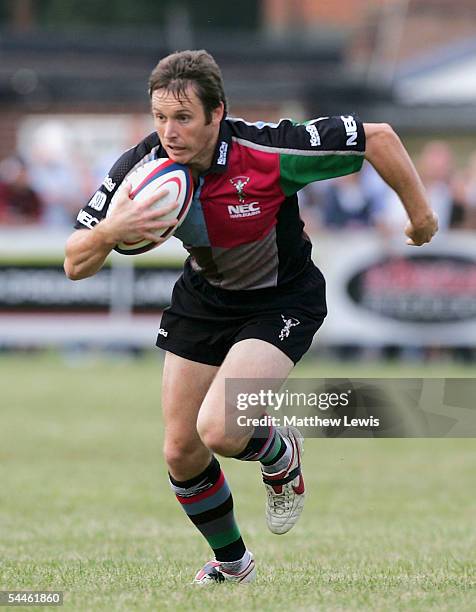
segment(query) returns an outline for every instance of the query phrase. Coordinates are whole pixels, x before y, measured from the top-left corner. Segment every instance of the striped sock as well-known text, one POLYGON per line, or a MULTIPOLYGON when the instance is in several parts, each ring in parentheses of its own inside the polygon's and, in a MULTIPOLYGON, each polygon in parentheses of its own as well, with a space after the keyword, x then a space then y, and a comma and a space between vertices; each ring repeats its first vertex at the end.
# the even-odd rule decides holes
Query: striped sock
POLYGON ((265 468, 267 473, 277 473, 287 468, 291 459, 292 450, 280 433, 272 424, 268 426, 263 426, 255 427, 252 435, 245 448, 239 454, 234 456, 234 458, 243 461, 260 461, 265 468))
POLYGON ((199 475, 186 481, 177 481, 169 474, 170 484, 179 502, 190 519, 206 539, 213 550, 217 561, 232 562, 243 558, 246 551, 239 529, 235 521, 233 510, 233 498, 217 459, 213 457, 208 467, 199 475))

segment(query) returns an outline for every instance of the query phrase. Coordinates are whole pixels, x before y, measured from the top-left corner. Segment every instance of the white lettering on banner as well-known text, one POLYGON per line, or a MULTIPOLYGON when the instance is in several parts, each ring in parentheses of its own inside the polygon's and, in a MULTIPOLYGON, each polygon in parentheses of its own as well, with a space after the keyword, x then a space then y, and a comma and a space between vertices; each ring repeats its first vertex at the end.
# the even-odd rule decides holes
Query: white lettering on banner
POLYGON ((252 203, 233 205, 228 205, 228 211, 231 218, 238 218, 254 216, 260 214, 261 210, 257 202, 250 202, 252 203))
POLYGON ((116 183, 112 181, 112 179, 107 175, 103 183, 104 187, 110 192, 112 192, 114 189, 116 185, 116 183))
POLYGON ((77 219, 78 221, 87 227, 91 229, 96 225, 100 222, 99 221, 96 217, 94 217, 84 210, 82 208, 78 214, 77 219))
POLYGON ((347 146, 353 146, 357 145, 357 125, 354 118, 350 116, 341 116, 342 121, 343 121, 346 133, 348 137, 346 143, 347 146))
POLYGON ((103 209, 106 202, 107 196, 103 193, 99 191, 97 191, 93 196, 87 205, 91 208, 95 210, 100 211, 103 209))
POLYGON ((312 147, 319 146, 321 145, 321 141, 319 133, 315 125, 310 124, 306 126, 306 131, 309 133, 310 137, 310 143, 312 147))
POLYGON ((226 165, 227 157, 228 144, 224 141, 222 141, 220 145, 219 152, 219 157, 217 161, 218 166, 219 165, 226 165))

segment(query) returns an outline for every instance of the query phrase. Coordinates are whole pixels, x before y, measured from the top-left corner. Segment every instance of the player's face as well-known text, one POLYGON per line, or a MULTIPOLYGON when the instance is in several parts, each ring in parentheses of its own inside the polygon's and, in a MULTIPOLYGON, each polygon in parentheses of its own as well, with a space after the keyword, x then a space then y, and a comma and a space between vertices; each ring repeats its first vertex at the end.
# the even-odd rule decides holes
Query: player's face
POLYGON ((195 92, 193 86, 189 86, 184 97, 178 97, 172 93, 160 89, 153 92, 152 97, 152 110, 155 126, 161 142, 169 157, 179 163, 185 164, 200 172, 208 169, 212 162, 219 131, 219 126, 223 113, 223 104, 213 111, 211 121, 207 124, 205 113, 201 102, 195 92))

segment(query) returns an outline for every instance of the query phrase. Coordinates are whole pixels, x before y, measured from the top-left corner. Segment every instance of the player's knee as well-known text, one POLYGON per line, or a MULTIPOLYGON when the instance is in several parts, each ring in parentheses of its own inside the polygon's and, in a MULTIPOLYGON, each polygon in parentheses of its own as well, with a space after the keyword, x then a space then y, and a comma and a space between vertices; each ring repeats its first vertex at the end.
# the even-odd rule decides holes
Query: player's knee
POLYGON ((203 447, 200 442, 196 443, 178 440, 166 440, 163 447, 164 458, 170 472, 174 473, 185 468, 187 464, 194 464, 197 453, 199 454, 203 447))
POLYGON ((214 453, 222 456, 229 457, 236 454, 237 442, 234 438, 226 434, 223 427, 214 423, 204 422, 199 422, 197 425, 197 430, 201 439, 203 444, 214 453))

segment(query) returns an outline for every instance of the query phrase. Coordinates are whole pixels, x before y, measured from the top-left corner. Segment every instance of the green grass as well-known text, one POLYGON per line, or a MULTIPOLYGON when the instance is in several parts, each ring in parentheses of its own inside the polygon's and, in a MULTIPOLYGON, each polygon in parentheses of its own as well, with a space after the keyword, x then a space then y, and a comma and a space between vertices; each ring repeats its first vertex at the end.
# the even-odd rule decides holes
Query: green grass
MULTIPOLYGON (((33 357, 0 357, 2 388, 0 419, 0 589, 63 589, 67 610, 389 610, 472 610, 476 609, 475 572, 475 493, 476 444, 473 439, 383 440, 306 440, 305 473, 309 497, 303 517, 293 532, 280 538, 267 532, 264 523, 264 495, 255 464, 222 461, 234 494, 237 515, 245 541, 258 559, 258 580, 249 586, 221 585, 205 590, 189 586, 194 573, 210 556, 205 542, 197 535, 170 492, 161 455, 160 363, 155 357, 137 361, 65 360, 53 355, 33 357)), ((446 365, 429 371, 373 365, 346 366, 308 361, 295 374, 303 376, 471 375, 468 369, 446 365)))

